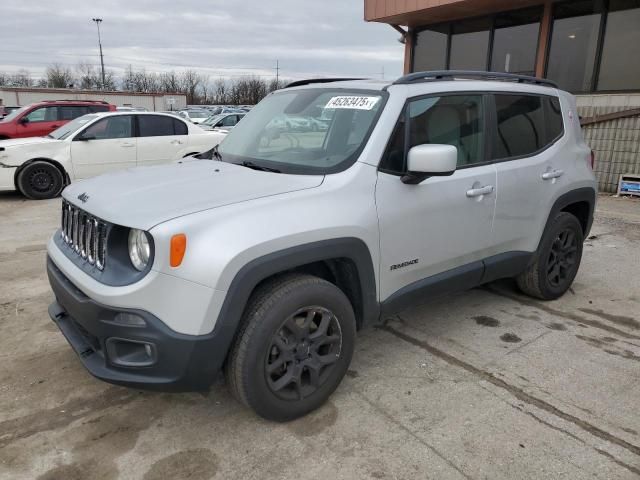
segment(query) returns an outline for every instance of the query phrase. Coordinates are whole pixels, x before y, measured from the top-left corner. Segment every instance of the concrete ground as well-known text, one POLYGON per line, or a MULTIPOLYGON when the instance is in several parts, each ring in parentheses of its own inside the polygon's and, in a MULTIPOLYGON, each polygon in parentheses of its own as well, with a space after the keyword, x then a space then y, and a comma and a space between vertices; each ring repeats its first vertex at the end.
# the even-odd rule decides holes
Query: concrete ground
POLYGON ((556 302, 544 303, 519 295, 511 282, 503 282, 449 297, 431 305, 406 311, 388 322, 386 327, 362 331, 348 376, 323 409, 289 424, 274 424, 259 419, 232 399, 220 380, 208 395, 145 393, 104 384, 88 375, 46 313, 51 297, 44 270, 45 243, 59 221, 59 200, 36 202, 5 194, 0 196, 0 478, 15 479, 250 479, 352 478, 397 479, 638 479, 640 470, 640 201, 601 197, 591 239, 586 244, 582 268, 571 292, 556 302))

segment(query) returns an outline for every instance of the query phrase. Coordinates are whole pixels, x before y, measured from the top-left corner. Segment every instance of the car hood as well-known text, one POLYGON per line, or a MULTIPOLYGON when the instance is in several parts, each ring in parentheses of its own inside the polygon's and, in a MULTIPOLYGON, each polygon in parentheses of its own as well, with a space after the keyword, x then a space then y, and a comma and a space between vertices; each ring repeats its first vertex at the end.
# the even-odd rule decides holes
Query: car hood
POLYGON ((63 197, 75 205, 104 220, 120 225, 148 230, 161 223, 178 217, 206 210, 262 198, 316 187, 322 184, 324 176, 289 175, 259 171, 233 164, 209 160, 193 159, 167 165, 129 169, 73 183, 64 190, 63 197))
POLYGON ((32 145, 46 143, 55 143, 60 142, 60 140, 44 137, 27 137, 25 138, 10 139, 4 140, 0 140, 0 149, 5 148, 20 146, 32 145))

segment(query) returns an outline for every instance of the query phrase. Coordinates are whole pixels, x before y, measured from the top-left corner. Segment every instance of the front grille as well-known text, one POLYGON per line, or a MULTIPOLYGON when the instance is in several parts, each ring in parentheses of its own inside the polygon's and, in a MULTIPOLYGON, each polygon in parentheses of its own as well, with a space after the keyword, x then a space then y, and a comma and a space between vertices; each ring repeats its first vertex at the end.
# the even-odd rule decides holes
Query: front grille
POLYGON ((91 265, 95 265, 100 271, 104 270, 106 259, 106 245, 107 223, 97 218, 82 210, 63 199, 62 204, 61 227, 61 236, 65 243, 78 255, 85 260, 91 265))

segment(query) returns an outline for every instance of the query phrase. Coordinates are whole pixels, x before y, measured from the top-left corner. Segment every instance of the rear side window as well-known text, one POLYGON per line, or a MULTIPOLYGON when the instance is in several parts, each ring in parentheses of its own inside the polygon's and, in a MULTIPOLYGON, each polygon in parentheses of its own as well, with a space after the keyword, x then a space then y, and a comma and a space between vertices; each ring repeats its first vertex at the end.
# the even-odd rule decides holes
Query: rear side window
POLYGON ((174 127, 175 135, 187 135, 188 133, 188 128, 186 124, 184 122, 177 119, 172 119, 174 123, 174 127))
POLYGON ((546 132, 547 144, 554 142, 556 140, 563 135, 564 131, 562 113, 559 99, 555 97, 544 97, 545 109, 545 116, 546 132))
POLYGON ((67 121, 72 120, 88 113, 87 107, 81 106, 58 106, 58 120, 62 120, 67 121))
POLYGON ((537 96, 517 95, 495 95, 496 114, 497 126, 493 146, 493 159, 502 159, 530 155, 542 149, 545 144, 545 134, 544 111, 541 97, 537 96))
POLYGON ((555 142, 564 133, 563 120, 559 99, 555 97, 530 95, 505 95, 494 95, 496 110, 496 126, 493 147, 492 159, 497 160, 533 155, 555 142))
POLYGON ((153 115, 138 115, 139 135, 141 137, 164 136, 172 136, 176 134, 175 129, 175 123, 173 118, 167 116, 153 115))
POLYGON ((90 113, 103 112, 109 111, 109 106, 105 105, 89 105, 88 108, 90 113))

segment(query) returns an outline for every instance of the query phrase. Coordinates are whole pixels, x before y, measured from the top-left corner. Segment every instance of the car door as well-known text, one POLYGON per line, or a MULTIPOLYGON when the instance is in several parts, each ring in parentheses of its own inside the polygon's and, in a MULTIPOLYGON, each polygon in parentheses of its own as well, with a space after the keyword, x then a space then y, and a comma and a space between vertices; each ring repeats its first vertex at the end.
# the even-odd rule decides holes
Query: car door
POLYGON ((76 178, 85 178, 125 168, 136 166, 136 146, 137 140, 134 135, 133 115, 110 115, 96 121, 78 133, 71 143, 71 158, 76 178))
POLYGON ((136 114, 138 125, 138 149, 137 166, 145 166, 166 163, 176 160, 188 153, 188 129, 186 122, 168 115, 136 114))
POLYGON ((64 124, 58 120, 57 113, 58 107, 54 106, 37 107, 32 110, 21 118, 17 130, 17 137, 32 137, 45 136, 64 124))
POLYGON ((562 116, 558 99, 546 96, 523 94, 497 93, 491 97, 495 106, 495 124, 491 157, 496 161, 497 179, 500 190, 497 203, 493 236, 494 254, 513 252, 532 252, 536 250, 551 206, 562 190, 566 178, 559 162, 557 141, 563 134, 562 116))
POLYGON ((376 188, 376 206, 379 218, 381 256, 380 275, 381 301, 388 300, 396 292, 418 291, 430 282, 449 281, 449 287, 466 288, 478 283, 482 274, 482 260, 486 255, 490 245, 496 198, 496 171, 494 166, 486 161, 485 135, 486 113, 486 98, 480 94, 454 95, 415 98, 407 104, 382 160, 376 188), (450 144, 458 149, 458 168, 451 176, 431 177, 416 185, 403 184, 401 177, 406 171, 406 159, 409 148, 423 144, 450 144))

